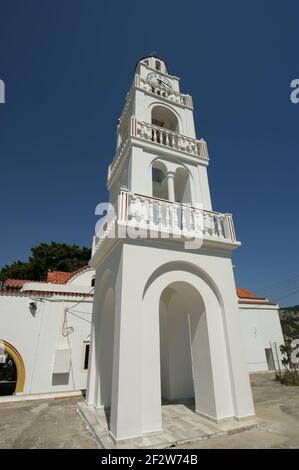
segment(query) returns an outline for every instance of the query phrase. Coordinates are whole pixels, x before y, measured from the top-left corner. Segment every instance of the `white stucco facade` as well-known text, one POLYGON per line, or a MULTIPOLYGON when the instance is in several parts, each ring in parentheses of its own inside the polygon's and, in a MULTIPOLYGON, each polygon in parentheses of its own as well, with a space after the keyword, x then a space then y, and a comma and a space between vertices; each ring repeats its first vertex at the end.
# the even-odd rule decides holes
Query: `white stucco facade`
POLYGON ((23 362, 25 371, 24 384, 21 393, 26 395, 31 394, 54 393, 82 390, 86 388, 87 369, 84 369, 85 347, 90 341, 90 333, 92 302, 91 288, 91 280, 94 274, 91 268, 86 267, 83 271, 75 274, 66 285, 26 282, 20 290, 0 290, 0 348, 5 344, 9 345, 16 349, 23 362))
POLYGON ((284 340, 279 317, 278 306, 269 304, 262 305, 252 304, 248 303, 239 305, 240 321, 244 348, 249 372, 254 372, 272 370, 281 366, 281 355, 279 349, 279 345, 284 344, 284 340))

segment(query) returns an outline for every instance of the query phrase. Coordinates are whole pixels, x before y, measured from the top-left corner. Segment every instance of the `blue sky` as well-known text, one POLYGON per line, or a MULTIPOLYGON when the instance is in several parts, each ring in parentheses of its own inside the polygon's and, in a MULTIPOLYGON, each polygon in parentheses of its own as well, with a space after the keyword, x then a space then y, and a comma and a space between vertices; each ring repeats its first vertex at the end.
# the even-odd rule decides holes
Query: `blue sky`
MULTIPOLYGON (((298 54, 298 31, 299 9, 297 1, 183 1, 161 2, 78 0, 14 0, 0 3, 0 78, 6 83, 6 103, 0 106, 0 191, 1 195, 0 266, 18 259, 26 260, 32 246, 51 240, 90 245, 96 219, 94 213, 96 204, 107 199, 105 186, 107 167, 114 155, 116 122, 121 112, 137 60, 153 50, 166 59, 171 73, 181 77, 181 89, 193 96, 197 134, 208 141, 210 157, 209 177, 214 210, 233 213, 237 234, 243 245, 234 255, 237 285, 277 298, 299 289, 298 246, 299 223, 298 208, 299 104, 295 105, 290 102, 290 81, 299 77, 298 54), (280 283, 288 278, 293 281, 285 283, 288 290, 280 283)), ((299 292, 280 301, 282 305, 299 303, 299 292)))

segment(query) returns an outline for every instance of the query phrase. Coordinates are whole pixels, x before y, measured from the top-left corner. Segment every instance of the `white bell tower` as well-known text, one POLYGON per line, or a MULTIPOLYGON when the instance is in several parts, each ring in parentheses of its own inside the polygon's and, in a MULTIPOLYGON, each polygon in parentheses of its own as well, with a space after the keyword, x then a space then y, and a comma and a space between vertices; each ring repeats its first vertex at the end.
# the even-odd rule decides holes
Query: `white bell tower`
POLYGON ((110 434, 116 441, 162 431, 161 403, 164 398, 172 401, 194 396, 196 413, 216 422, 229 419, 237 420, 254 415, 254 411, 246 362, 243 355, 239 324, 239 315, 231 257, 231 252, 241 244, 236 239, 231 215, 212 211, 207 173, 209 158, 205 140, 196 138, 194 123, 192 97, 180 92, 180 79, 169 74, 165 61, 151 54, 137 63, 134 77, 117 128, 117 141, 115 157, 109 167, 107 184, 114 211, 110 211, 94 240, 92 257, 90 263, 96 270, 90 362, 86 403, 95 408, 110 408, 110 434), (201 244, 187 246, 186 239, 200 238, 201 244))

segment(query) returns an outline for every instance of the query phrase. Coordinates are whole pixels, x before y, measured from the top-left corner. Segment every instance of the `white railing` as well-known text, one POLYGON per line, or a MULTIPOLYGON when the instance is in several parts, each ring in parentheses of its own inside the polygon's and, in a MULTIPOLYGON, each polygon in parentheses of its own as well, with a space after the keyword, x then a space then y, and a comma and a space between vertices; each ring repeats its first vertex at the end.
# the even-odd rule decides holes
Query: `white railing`
POLYGON ((187 107, 193 109, 193 104, 191 96, 176 91, 172 89, 168 89, 160 85, 150 81, 142 78, 139 75, 135 75, 135 82, 136 86, 144 90, 149 93, 153 94, 166 99, 174 103, 182 105, 187 107))
POLYGON ((206 143, 203 139, 199 140, 189 137, 183 135, 165 128, 160 127, 144 121, 137 120, 136 118, 132 117, 132 122, 131 129, 132 135, 148 141, 162 145, 166 147, 185 152, 195 156, 199 156, 208 159, 208 153, 206 143))
POLYGON ((157 198, 129 192, 128 190, 122 189, 118 197, 118 201, 105 218, 105 221, 97 232, 93 245, 93 253, 100 247, 106 238, 129 237, 133 234, 133 238, 140 231, 140 236, 146 238, 149 230, 152 233, 160 233, 163 238, 169 234, 169 238, 188 238, 207 239, 219 241, 236 242, 233 220, 231 214, 225 214, 217 212, 207 211, 190 205, 177 203, 157 198), (125 232, 122 230, 126 228, 125 232))
POLYGON ((142 139, 152 143, 162 145, 171 149, 178 150, 194 156, 203 158, 207 161, 209 158, 207 145, 204 139, 197 140, 164 128, 162 128, 146 122, 138 120, 134 117, 131 117, 130 128, 128 131, 128 135, 119 146, 112 162, 109 166, 108 173, 108 182, 118 166, 127 146, 130 137, 133 137, 142 139))

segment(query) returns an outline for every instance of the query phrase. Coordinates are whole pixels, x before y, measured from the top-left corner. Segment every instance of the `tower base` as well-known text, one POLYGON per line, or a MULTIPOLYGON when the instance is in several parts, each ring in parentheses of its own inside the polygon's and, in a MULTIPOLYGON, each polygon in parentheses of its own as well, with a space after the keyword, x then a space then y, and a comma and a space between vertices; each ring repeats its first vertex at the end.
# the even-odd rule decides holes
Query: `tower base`
POLYGON ((162 417, 163 429, 161 432, 148 434, 144 436, 116 441, 109 431, 109 410, 98 409, 84 402, 78 403, 77 410, 80 416, 95 439, 99 448, 106 449, 134 449, 159 448, 164 449, 175 445, 179 446, 188 442, 197 441, 209 438, 224 436, 253 428, 257 426, 257 419, 253 416, 239 420, 233 418, 225 420, 219 423, 215 423, 208 419, 194 412, 194 400, 190 399, 177 402, 166 402, 162 404, 162 417))

